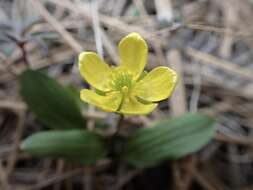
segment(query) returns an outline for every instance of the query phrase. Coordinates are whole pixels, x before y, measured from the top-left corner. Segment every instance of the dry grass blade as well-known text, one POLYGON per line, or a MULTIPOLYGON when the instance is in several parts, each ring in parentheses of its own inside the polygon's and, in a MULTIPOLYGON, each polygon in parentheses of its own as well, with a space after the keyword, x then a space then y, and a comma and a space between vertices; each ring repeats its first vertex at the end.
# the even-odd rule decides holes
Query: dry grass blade
POLYGON ((80 53, 83 49, 81 45, 67 32, 60 22, 58 22, 56 18, 50 14, 40 1, 30 1, 34 8, 38 10, 42 17, 55 29, 58 33, 62 35, 63 39, 77 52, 75 53, 80 53))
POLYGON ((252 80, 253 80, 253 78, 252 71, 248 69, 241 67, 237 65, 221 59, 211 55, 192 48, 187 48, 187 54, 197 60, 201 61, 200 63, 218 68, 228 72, 232 74, 236 74, 236 75, 245 79, 252 80))
POLYGON ((168 60, 170 64, 171 67, 177 72, 178 76, 178 82, 174 92, 170 100, 170 102, 172 113, 175 116, 180 115, 186 112, 187 110, 187 105, 186 101, 185 88, 183 76, 183 72, 182 63, 179 51, 175 49, 168 53, 168 60), (180 102, 180 104, 177 103, 180 102))
MULTIPOLYGON (((0 190, 59 189, 73 190, 82 189, 126 189, 130 190, 141 189, 171 189, 176 182, 176 189, 187 190, 202 188, 210 190, 229 189, 252 189, 253 138, 253 67, 252 61, 253 53, 252 1, 244 0, 223 0, 188 1, 158 0, 151 1, 139 0, 98 0, 94 1, 82 0, 35 0, 0 1, 0 140, 0 190), (124 163, 115 161, 113 150, 104 160, 100 160, 96 165, 77 169, 72 164, 47 158, 36 158, 19 151, 18 147, 22 138, 46 129, 44 125, 39 121, 21 99, 20 94, 19 76, 26 68, 22 53, 15 42, 6 40, 5 32, 17 37, 20 29, 36 18, 42 18, 44 22, 37 23, 25 30, 26 36, 18 36, 25 39, 25 49, 31 69, 43 71, 65 85, 74 85, 78 90, 88 87, 86 82, 80 77, 76 66, 77 54, 83 51, 96 51, 109 63, 116 65, 120 64, 120 60, 117 47, 119 40, 125 35, 131 32, 139 32, 148 43, 149 49, 148 63, 145 69, 149 71, 158 66, 169 66, 178 72, 179 79, 176 90, 169 101, 162 101, 154 112, 149 115, 135 117, 127 116, 124 120, 124 126, 121 131, 124 135, 132 135, 138 127, 150 127, 159 120, 168 119, 175 115, 179 115, 188 111, 194 112, 198 111, 217 118, 218 123, 215 127, 216 131, 213 141, 201 150, 193 155, 195 162, 188 158, 178 161, 174 166, 170 163, 165 163, 151 169, 135 170, 124 163), (7 24, 12 26, 6 29, 7 24)), ((107 137, 113 134, 117 116, 93 109, 88 110, 88 106, 82 104, 82 114, 85 120, 92 124, 89 128, 107 137)), ((115 149, 120 148, 124 140, 116 138, 115 149)))

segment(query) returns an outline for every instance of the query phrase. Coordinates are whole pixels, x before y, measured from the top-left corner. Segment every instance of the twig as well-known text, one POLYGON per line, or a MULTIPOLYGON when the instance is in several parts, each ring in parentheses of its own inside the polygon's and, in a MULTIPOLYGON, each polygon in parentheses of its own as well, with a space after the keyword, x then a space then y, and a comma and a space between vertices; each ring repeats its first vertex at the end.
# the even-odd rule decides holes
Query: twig
POLYGON ((56 18, 53 17, 42 4, 40 1, 38 1, 30 0, 30 1, 34 8, 38 10, 42 17, 58 32, 63 38, 76 52, 76 53, 80 53, 83 49, 83 47, 74 39, 56 19, 56 18))
POLYGON ((172 1, 170 0, 154 0, 157 12, 157 16, 160 21, 164 21, 171 22, 173 18, 173 16, 172 1))
POLYGON ((23 111, 19 111, 17 114, 18 118, 17 123, 16 136, 14 142, 14 148, 11 155, 8 160, 7 173, 8 178, 14 168, 16 162, 19 149, 19 146, 21 139, 24 127, 25 119, 25 112, 23 111))
POLYGON ((3 109, 8 109, 16 111, 24 110, 26 109, 26 105, 22 102, 21 101, 17 101, 6 99, 2 99, 4 100, 0 100, 0 108, 3 109))
POLYGON ((93 188, 93 168, 91 166, 87 166, 85 167, 84 168, 84 182, 83 180, 84 184, 84 189, 87 190, 92 190, 93 188))
MULTIPOLYGON (((111 17, 111 16, 104 15, 100 15, 100 20, 102 24, 110 28, 116 29, 119 33, 123 34, 127 34, 134 31, 137 32, 138 32, 143 36, 149 41, 151 42, 151 46, 153 44, 163 44, 163 42, 158 38, 154 38, 154 35, 146 31, 140 27, 135 25, 130 25, 116 18, 111 17)), ((46 0, 53 3, 66 8, 78 14, 83 16, 88 22, 92 22, 90 10, 89 11, 87 3, 82 2, 78 4, 81 6, 78 6, 75 4, 67 0, 58 1, 56 0, 46 0)))
POLYGON ((97 0, 91 0, 90 3, 91 7, 92 19, 92 24, 95 37, 96 48, 98 53, 102 59, 104 57, 103 46, 102 39, 101 30, 99 22, 98 9, 98 4, 97 0))
MULTIPOLYGON (((58 160, 57 163, 56 173, 58 174, 62 174, 64 169, 64 160, 58 160)), ((53 190, 60 190, 61 186, 61 184, 60 183, 56 183, 53 188, 53 190)))
POLYGON ((83 168, 79 169, 77 169, 63 174, 59 175, 52 176, 47 179, 42 181, 35 185, 31 187, 27 187, 27 189, 25 190, 36 190, 47 187, 48 186, 54 183, 59 182, 66 179, 71 178, 82 173, 83 173, 83 168))
POLYGON ((8 182, 7 176, 6 174, 8 173, 6 173, 4 168, 2 164, 2 162, 0 159, 0 189, 9 190, 10 190, 10 188, 8 182))
POLYGON ((147 10, 145 8, 143 0, 133 0, 133 2, 138 9, 140 13, 144 16, 148 16, 147 10))
POLYGON ((175 183, 175 189, 179 190, 183 190, 182 178, 181 173, 182 173, 180 168, 177 162, 173 163, 173 176, 175 183))
POLYGON ((204 53, 198 50, 191 48, 187 48, 186 52, 187 52, 188 55, 200 61, 200 63, 207 65, 209 65, 217 68, 222 69, 231 73, 237 74, 236 75, 246 79, 253 80, 252 70, 244 68, 235 64, 229 62, 218 58, 207 53, 204 53))
POLYGON ((224 14, 223 20, 225 27, 226 25, 224 37, 222 43, 220 47, 220 52, 221 57, 225 58, 229 58, 231 55, 232 46, 234 41, 234 37, 233 36, 229 34, 229 30, 237 25, 239 16, 238 13, 238 6, 234 6, 236 5, 236 0, 233 0, 229 1, 223 1, 222 6, 222 7, 224 14))
POLYGON ((190 104, 189 108, 190 112, 197 112, 198 108, 198 103, 200 94, 201 86, 201 68, 199 64, 200 63, 196 63, 194 66, 195 74, 193 76, 193 88, 191 97, 190 101, 189 105, 190 104))
POLYGON ((186 101, 185 88, 183 76, 183 69, 181 61, 181 56, 179 51, 175 49, 170 52, 168 52, 167 57, 171 67, 176 71, 178 76, 178 80, 177 85, 174 92, 173 93, 172 97, 170 99, 171 110, 173 115, 179 115, 185 113, 187 110, 187 105, 186 101))
POLYGON ((113 189, 114 190, 119 190, 125 186, 123 185, 126 185, 129 181, 142 172, 142 170, 135 170, 133 171, 132 171, 128 173, 122 177, 121 177, 119 181, 113 189))
POLYGON ((194 177, 202 186, 208 190, 220 190, 220 188, 219 188, 203 175, 198 171, 197 170, 196 168, 191 165, 188 165, 188 172, 190 172, 194 177))
POLYGON ((121 62, 120 61, 119 57, 117 53, 117 49, 105 31, 101 30, 102 40, 103 38, 104 45, 108 53, 115 64, 117 65, 121 62))
POLYGON ((189 23, 184 25, 186 26, 186 27, 191 29, 204 31, 211 32, 215 32, 221 34, 225 34, 225 33, 229 35, 231 35, 235 37, 251 37, 253 34, 249 31, 248 30, 242 31, 235 31, 231 29, 224 28, 208 25, 201 24, 195 23, 189 23))

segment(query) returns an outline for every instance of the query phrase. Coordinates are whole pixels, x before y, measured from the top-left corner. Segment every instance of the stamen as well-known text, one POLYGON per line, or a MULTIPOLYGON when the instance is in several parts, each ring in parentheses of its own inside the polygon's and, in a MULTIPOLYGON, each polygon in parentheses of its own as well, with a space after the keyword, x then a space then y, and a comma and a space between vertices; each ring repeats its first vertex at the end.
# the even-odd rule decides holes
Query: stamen
POLYGON ((113 89, 117 91, 122 91, 122 92, 124 91, 123 88, 127 89, 128 92, 132 85, 132 75, 127 72, 118 70, 117 72, 116 70, 112 77, 112 81, 111 84, 113 89))

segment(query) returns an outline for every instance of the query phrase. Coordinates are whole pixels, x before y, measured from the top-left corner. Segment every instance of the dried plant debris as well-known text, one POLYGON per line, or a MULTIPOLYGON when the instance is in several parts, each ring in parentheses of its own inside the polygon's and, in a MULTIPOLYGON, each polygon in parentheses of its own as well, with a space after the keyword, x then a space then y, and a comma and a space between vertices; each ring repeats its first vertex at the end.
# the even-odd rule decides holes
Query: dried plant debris
MULTIPOLYGON (((153 0, 149 1, 141 0, 64 0, 60 1, 52 0, 37 1, 27 0, 1 0, 0 5, 0 189, 7 190, 15 189, 20 190, 50 189, 54 190, 67 189, 84 189, 88 190, 97 189, 163 189, 206 189, 210 190, 219 189, 252 189, 253 137, 253 52, 252 28, 253 5, 251 0, 226 0, 222 1, 214 0, 153 0), (202 150, 176 162, 164 162, 159 165, 149 169, 137 169, 125 164, 115 163, 108 159, 103 159, 91 166, 83 167, 77 164, 67 163, 60 159, 35 158, 19 150, 21 140, 37 132, 49 129, 30 110, 24 102, 20 95, 20 74, 28 68, 34 70, 40 70, 55 79, 64 86, 69 86, 63 90, 76 97, 76 103, 83 111, 84 118, 95 123, 95 127, 98 133, 110 134, 114 133, 116 116, 95 110, 78 101, 78 90, 89 85, 84 82, 78 72, 77 59, 78 53, 83 50, 97 51, 98 46, 103 48, 104 58, 106 62, 116 66, 119 62, 117 44, 122 37, 131 32, 139 32, 149 45, 148 71, 158 66, 170 66, 178 73, 180 79, 174 95, 169 103, 165 101, 160 104, 158 109, 148 116, 125 118, 127 124, 134 126, 147 126, 151 123, 190 111, 194 112, 199 111, 216 117, 218 123, 215 127, 215 138, 202 150), (97 3, 97 7, 92 7, 91 3, 97 3)), ((114 145, 116 150, 122 145, 119 143, 114 145)), ((136 128, 131 128, 128 133, 133 133, 136 128)), ((121 133, 126 134, 124 126, 121 133)))

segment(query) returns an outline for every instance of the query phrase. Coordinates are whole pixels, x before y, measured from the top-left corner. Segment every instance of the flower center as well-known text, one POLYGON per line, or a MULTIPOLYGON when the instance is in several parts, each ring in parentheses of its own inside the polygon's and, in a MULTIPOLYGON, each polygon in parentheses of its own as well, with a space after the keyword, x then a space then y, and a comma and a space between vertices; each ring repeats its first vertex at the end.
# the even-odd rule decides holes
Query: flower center
POLYGON ((112 84, 111 82, 112 87, 115 91, 119 91, 123 93, 123 94, 127 94, 129 93, 131 89, 133 84, 132 75, 130 73, 122 71, 123 72, 115 72, 112 78, 112 84))

